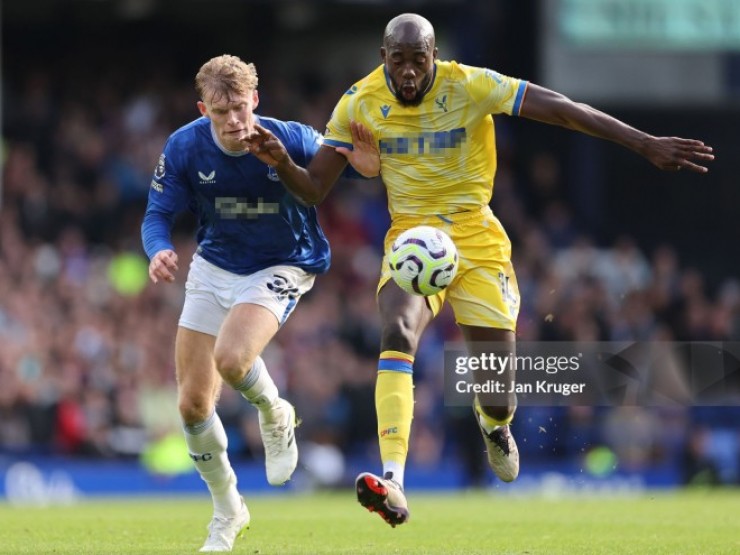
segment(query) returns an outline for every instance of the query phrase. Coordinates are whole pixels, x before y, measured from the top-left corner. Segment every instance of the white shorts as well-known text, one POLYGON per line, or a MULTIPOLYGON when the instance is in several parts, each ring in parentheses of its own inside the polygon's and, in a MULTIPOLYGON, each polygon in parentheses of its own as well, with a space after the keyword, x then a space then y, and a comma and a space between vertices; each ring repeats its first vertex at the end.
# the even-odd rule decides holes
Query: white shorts
POLYGON ((222 269, 210 263, 196 253, 191 263, 186 283, 184 304, 179 323, 182 327, 214 336, 218 335, 220 328, 230 309, 235 305, 245 303, 263 306, 272 312, 282 326, 294 309, 301 296, 311 289, 316 276, 297 267, 284 265, 273 266, 249 275, 238 275, 222 269))

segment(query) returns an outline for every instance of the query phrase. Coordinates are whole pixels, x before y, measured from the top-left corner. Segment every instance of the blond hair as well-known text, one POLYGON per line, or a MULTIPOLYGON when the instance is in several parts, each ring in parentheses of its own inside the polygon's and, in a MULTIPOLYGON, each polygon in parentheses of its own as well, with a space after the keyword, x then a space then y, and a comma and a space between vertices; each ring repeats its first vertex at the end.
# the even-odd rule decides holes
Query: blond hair
POLYGON ((223 97, 240 96, 255 90, 258 84, 258 79, 256 69, 253 63, 246 63, 236 56, 226 54, 212 58, 202 65, 195 78, 195 88, 201 99, 206 101, 206 95, 210 101, 216 101, 223 97))

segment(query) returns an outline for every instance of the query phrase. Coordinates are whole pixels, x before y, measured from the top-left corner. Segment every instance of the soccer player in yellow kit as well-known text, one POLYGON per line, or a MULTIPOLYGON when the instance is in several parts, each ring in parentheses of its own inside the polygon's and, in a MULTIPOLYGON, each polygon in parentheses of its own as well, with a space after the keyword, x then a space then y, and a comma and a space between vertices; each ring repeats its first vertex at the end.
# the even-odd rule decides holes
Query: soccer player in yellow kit
MULTIPOLYGON (((484 341, 507 344, 513 353, 520 294, 510 259, 511 245, 504 229, 489 207, 496 168, 495 136, 492 115, 501 114, 524 117, 610 140, 633 150, 662 170, 707 172, 702 163, 713 159, 712 149, 699 140, 651 136, 585 104, 577 103, 554 91, 486 69, 438 60, 432 23, 417 14, 401 14, 387 24, 380 51, 383 64, 351 87, 337 104, 327 128, 323 146, 305 170, 294 163, 274 135, 259 127, 249 141, 253 155, 272 165, 287 188, 309 205, 323 200, 347 163, 344 154, 354 149, 354 169, 366 176, 381 176, 386 187, 392 224, 385 241, 386 253, 399 233, 416 225, 430 225, 448 232, 458 248, 461 264, 454 280, 443 293, 428 297, 413 296, 401 290, 392 280, 384 257, 378 289, 378 302, 383 325, 375 398, 383 475, 361 473, 356 480, 358 500, 365 508, 377 513, 393 527, 409 520, 409 511, 402 485, 413 411, 412 362, 422 333, 447 299, 450 303, 472 356, 479 355, 484 341)), ((509 426, 517 407, 515 394, 476 396, 473 411, 481 430, 491 468, 502 481, 513 481, 519 473, 519 453, 509 426)), ((514 374, 501 376, 513 384, 514 374)))

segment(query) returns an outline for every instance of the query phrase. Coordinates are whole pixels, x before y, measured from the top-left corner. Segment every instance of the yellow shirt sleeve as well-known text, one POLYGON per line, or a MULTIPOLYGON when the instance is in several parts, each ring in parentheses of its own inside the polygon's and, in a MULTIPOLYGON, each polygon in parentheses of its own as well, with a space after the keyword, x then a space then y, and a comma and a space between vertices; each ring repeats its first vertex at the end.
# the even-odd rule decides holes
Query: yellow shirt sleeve
POLYGON ((502 114, 518 116, 528 83, 522 80, 504 75, 490 69, 467 66, 460 64, 459 67, 466 77, 466 87, 473 101, 477 103, 484 112, 491 114, 502 114))
POLYGON ((352 148, 352 140, 350 127, 351 113, 354 108, 358 86, 355 84, 347 90, 336 105, 328 123, 324 136, 324 144, 333 147, 341 147, 352 148))

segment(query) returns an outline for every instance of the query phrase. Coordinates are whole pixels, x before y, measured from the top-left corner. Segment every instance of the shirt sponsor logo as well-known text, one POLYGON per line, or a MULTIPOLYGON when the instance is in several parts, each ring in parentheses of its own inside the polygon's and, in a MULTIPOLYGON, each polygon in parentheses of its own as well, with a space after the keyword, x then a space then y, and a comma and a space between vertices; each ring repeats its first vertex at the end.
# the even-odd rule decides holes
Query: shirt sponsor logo
POLYGON ((198 171, 198 175, 200 178, 200 184, 210 184, 215 183, 215 169, 208 174, 207 175, 200 171, 198 171))
POLYGON ((391 107, 392 106, 386 105, 384 105, 380 107, 380 109, 384 119, 386 119, 390 111, 391 107))
POLYGON ((255 219, 261 215, 266 214, 275 214, 279 213, 280 204, 276 203, 264 202, 263 198, 259 198, 255 201, 239 197, 216 197, 215 202, 215 208, 217 213, 224 219, 255 219))
POLYGON ((381 154, 415 155, 438 154, 443 154, 449 151, 457 150, 467 141, 466 128, 458 128, 449 131, 427 132, 419 134, 412 134, 393 137, 388 137, 380 140, 379 146, 381 154))

